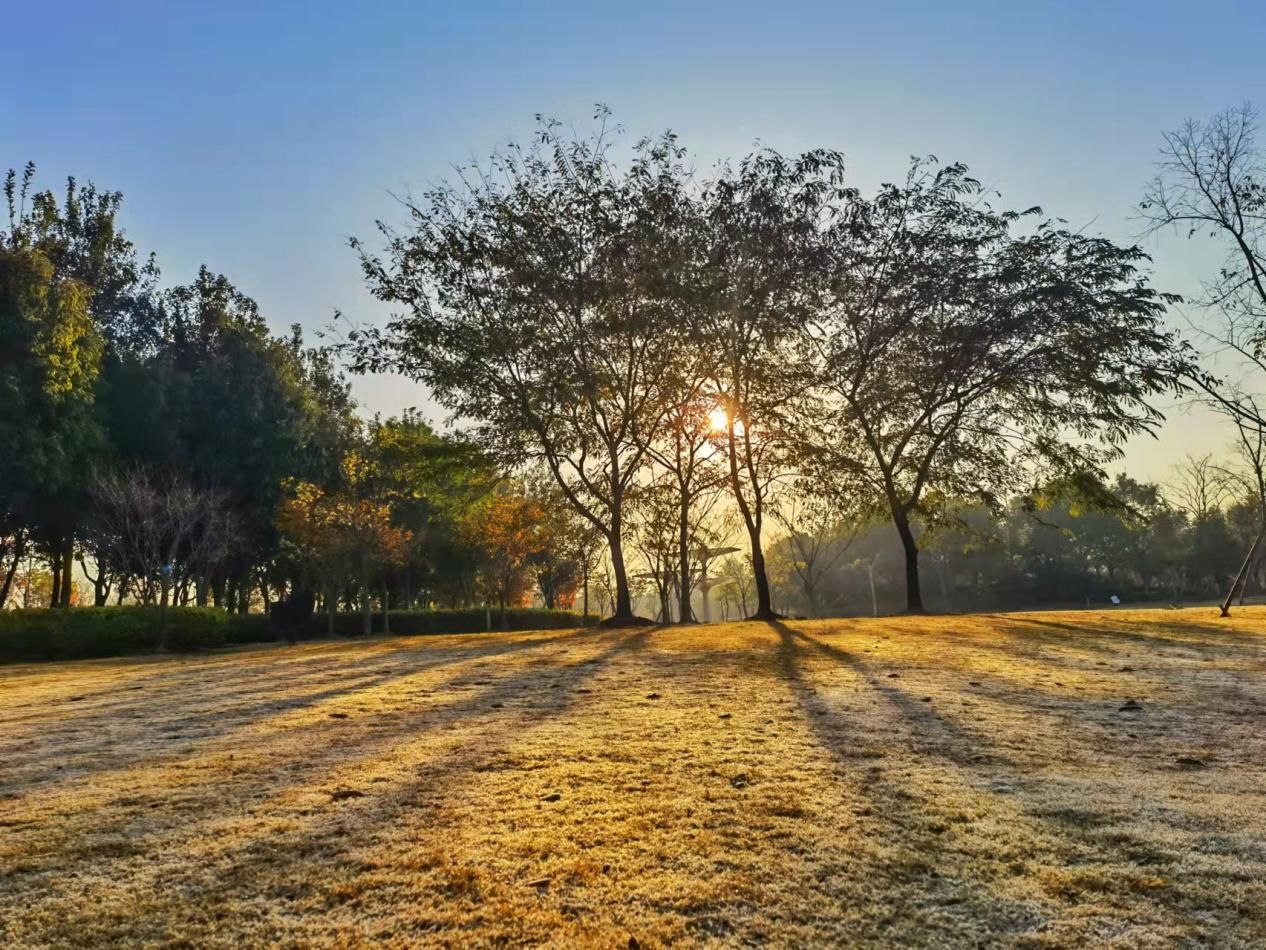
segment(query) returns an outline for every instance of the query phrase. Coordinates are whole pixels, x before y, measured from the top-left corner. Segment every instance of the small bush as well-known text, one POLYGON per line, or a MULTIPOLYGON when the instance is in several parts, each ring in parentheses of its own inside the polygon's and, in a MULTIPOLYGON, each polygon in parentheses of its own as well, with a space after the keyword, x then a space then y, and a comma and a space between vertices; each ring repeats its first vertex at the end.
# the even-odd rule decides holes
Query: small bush
MULTIPOLYGON (((63 660, 97 658, 149 652, 158 647, 159 613, 158 607, 114 606, 0 611, 0 661, 63 660)), ((185 652, 227 645, 267 642, 278 638, 279 632, 264 614, 239 615, 208 607, 180 607, 167 610, 167 646, 169 650, 185 652)), ((485 632, 489 618, 484 608, 401 611, 390 615, 391 635, 435 635, 485 632)), ((579 613, 515 607, 504 612, 491 610, 492 631, 572 628, 584 624, 579 613)), ((362 632, 362 619, 359 613, 343 612, 335 615, 335 635, 354 636, 362 632)), ((301 636, 305 639, 325 636, 328 618, 317 613, 301 636)), ((381 612, 372 616, 372 632, 381 633, 384 625, 381 612)))

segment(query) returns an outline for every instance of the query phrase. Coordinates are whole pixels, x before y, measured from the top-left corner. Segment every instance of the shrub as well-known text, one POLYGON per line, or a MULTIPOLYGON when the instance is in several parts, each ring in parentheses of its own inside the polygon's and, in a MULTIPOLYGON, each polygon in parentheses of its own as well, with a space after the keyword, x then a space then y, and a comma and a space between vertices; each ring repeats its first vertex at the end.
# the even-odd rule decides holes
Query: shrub
MULTIPOLYGON (((153 651, 158 646, 159 612, 158 607, 114 606, 0 611, 0 661, 64 660, 109 657, 153 651)), ((208 607, 180 607, 167 610, 167 648, 184 652, 226 645, 266 642, 277 638, 278 632, 263 614, 239 615, 208 607)), ((401 611, 390 615, 391 635, 433 635, 486 632, 488 616, 484 608, 401 611)), ((492 630, 564 629, 583 625, 580 614, 531 608, 513 608, 506 611, 491 610, 492 630)), ((335 633, 346 637, 361 634, 361 614, 348 612, 335 614, 335 633)), ((327 617, 318 613, 302 636, 306 639, 325 636, 327 617)), ((373 614, 372 631, 382 633, 382 613, 373 614)))
MULTIPOLYGON (((157 648, 159 625, 158 607, 117 606, 83 608, 0 611, 0 660, 25 660, 94 658, 149 651, 157 648)), ((169 608, 167 618, 167 640, 170 650, 186 651, 224 644, 229 624, 236 618, 213 608, 186 608, 169 608)))
MULTIPOLYGON (((468 608, 400 611, 390 613, 390 634, 395 635, 431 635, 480 632, 488 631, 489 612, 484 608, 468 608)), ((568 611, 550 610, 535 608, 511 608, 504 611, 494 608, 490 611, 492 632, 574 628, 586 624, 579 614, 568 611)), ((383 620, 381 613, 374 613, 371 626, 375 633, 382 632, 383 620)), ((590 615, 589 622, 596 622, 596 618, 590 615)), ((359 624, 353 632, 360 632, 359 624)), ((361 623, 358 614, 355 622, 361 623)))

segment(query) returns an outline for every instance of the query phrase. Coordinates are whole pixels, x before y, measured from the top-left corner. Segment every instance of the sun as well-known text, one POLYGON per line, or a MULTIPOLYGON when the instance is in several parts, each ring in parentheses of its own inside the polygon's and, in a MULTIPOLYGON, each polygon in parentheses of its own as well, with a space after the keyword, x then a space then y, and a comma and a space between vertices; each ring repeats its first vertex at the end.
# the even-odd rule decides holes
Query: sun
POLYGON ((724 407, 717 407, 709 413, 710 428, 713 433, 721 433, 727 431, 729 422, 729 416, 724 407))

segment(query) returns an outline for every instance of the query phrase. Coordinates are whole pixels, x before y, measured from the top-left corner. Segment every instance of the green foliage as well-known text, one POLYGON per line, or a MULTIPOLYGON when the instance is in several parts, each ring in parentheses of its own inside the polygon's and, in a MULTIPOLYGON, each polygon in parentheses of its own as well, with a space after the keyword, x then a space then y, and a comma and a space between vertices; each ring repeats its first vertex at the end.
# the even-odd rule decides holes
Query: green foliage
MULTIPOLYGON (((79 659, 124 655, 152 651, 158 647, 159 608, 139 606, 81 608, 66 610, 44 609, 0 611, 0 659, 9 661, 79 659)), ((183 608, 168 610, 168 647, 176 652, 221 646, 227 642, 244 642, 267 628, 265 623, 240 624, 241 618, 210 608, 183 608)), ((262 616, 250 620, 265 620, 262 616)))
MULTIPOLYGON (((158 647, 159 607, 114 606, 61 610, 43 609, 0 611, 0 661, 70 660, 128 655, 153 651, 158 647)), ((167 648, 175 652, 185 652, 231 645, 273 641, 278 635, 264 614, 241 615, 212 608, 182 607, 167 610, 167 648)), ((483 608, 466 609, 406 611, 390 614, 391 635, 431 635, 485 632, 489 618, 483 608)), ((587 625, 581 616, 572 612, 521 608, 491 611, 493 631, 565 629, 587 625)), ((361 634, 361 617, 353 612, 337 614, 335 632, 346 637, 361 634)), ((304 638, 320 637, 325 632, 324 622, 317 616, 304 638)), ((374 615, 374 633, 382 632, 382 614, 374 615)))

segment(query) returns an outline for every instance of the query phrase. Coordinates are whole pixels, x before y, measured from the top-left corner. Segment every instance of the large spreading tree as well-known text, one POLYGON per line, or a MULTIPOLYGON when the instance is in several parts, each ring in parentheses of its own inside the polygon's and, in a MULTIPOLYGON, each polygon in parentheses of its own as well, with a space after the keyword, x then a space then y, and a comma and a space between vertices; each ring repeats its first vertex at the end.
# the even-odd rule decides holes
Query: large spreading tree
POLYGON ((830 296, 812 325, 827 409, 821 419, 822 470, 840 479, 844 488, 862 492, 893 521, 904 550, 908 611, 922 612, 916 522, 936 521, 946 500, 976 498, 996 510, 1007 498, 1051 481, 1093 489, 1128 436, 1152 431, 1162 418, 1149 400, 1174 386, 1174 341, 1160 321, 1169 297, 1152 289, 1140 269, 1148 260, 1142 251, 1036 220, 1039 210, 997 212, 985 202, 984 188, 960 164, 941 167, 916 161, 904 183, 884 185, 874 198, 852 197, 831 227, 833 251, 830 296))
POLYGON ((496 155, 486 169, 470 169, 407 205, 412 226, 403 232, 381 225, 388 242, 382 257, 360 248, 368 284, 377 297, 399 308, 385 328, 358 332, 352 341, 357 369, 393 369, 424 383, 443 406, 469 425, 480 444, 509 464, 537 461, 551 473, 564 497, 606 540, 615 581, 615 622, 633 619, 624 543, 626 507, 645 459, 646 445, 663 416, 659 383, 668 366, 659 353, 663 326, 663 237, 673 229, 682 174, 675 168, 680 154, 672 137, 639 143, 627 170, 617 172, 605 128, 588 139, 567 136, 555 123, 543 123, 534 145, 496 155))

